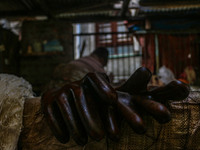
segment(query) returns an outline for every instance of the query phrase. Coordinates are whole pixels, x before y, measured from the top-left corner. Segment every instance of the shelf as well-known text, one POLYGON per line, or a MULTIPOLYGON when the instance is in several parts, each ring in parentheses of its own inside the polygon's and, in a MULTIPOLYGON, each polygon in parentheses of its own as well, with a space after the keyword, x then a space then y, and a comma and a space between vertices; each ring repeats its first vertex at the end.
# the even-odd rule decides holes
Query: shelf
POLYGON ((57 51, 53 52, 37 52, 22 54, 19 56, 24 57, 34 57, 47 56, 60 55, 65 55, 66 53, 62 51, 63 52, 57 51))

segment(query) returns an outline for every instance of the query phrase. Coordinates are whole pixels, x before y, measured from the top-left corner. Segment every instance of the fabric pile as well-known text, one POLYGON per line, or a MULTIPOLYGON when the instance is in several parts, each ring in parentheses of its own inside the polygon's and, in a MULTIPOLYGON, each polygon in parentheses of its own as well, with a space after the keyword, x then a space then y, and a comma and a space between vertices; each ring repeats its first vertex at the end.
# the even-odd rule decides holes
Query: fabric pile
POLYGON ((3 150, 15 150, 17 147, 17 145, 20 133, 23 126, 23 113, 25 99, 29 97, 33 97, 32 86, 27 81, 22 78, 7 74, 0 74, 0 149, 3 150))

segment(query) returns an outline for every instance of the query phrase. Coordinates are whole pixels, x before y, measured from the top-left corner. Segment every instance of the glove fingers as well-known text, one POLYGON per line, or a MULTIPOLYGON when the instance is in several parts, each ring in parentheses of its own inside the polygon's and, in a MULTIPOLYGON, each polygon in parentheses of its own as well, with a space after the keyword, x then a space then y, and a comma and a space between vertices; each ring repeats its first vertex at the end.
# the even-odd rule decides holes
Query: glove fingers
POLYGON ((140 116, 135 110, 134 105, 133 103, 130 95, 126 93, 120 92, 119 91, 117 92, 118 96, 118 105, 117 103, 118 108, 124 117, 128 122, 129 124, 133 129, 136 133, 141 134, 145 132, 146 130, 144 125, 143 120, 140 116))
POLYGON ((68 129, 73 139, 78 145, 82 145, 82 146, 86 144, 87 142, 87 135, 82 123, 81 122, 80 118, 77 111, 76 110, 74 101, 72 96, 68 88, 67 90, 65 86, 64 90, 63 90, 58 94, 57 98, 58 98, 56 102, 57 102, 58 105, 68 129))
POLYGON ((102 117, 104 121, 103 124, 104 122, 105 129, 109 138, 114 141, 119 141, 120 137, 121 133, 120 135, 120 130, 119 126, 120 126, 119 124, 119 120, 117 120, 117 116, 115 115, 117 115, 115 109, 111 106, 103 106, 103 108, 101 108, 102 112, 102 117))
POLYGON ((110 84, 106 78, 102 74, 98 73, 88 73, 84 78, 82 82, 83 85, 87 85, 90 88, 94 90, 94 91, 100 98, 102 100, 108 104, 112 104, 116 103, 117 99, 117 97, 116 93, 114 89, 110 84))
POLYGON ((159 99, 163 101, 168 100, 182 100, 188 97, 190 89, 189 90, 189 86, 184 83, 183 83, 180 81, 173 81, 171 82, 165 86, 160 87, 153 89, 152 90, 148 92, 154 99, 159 100, 159 99))
POLYGON ((83 87, 80 87, 76 86, 78 87, 73 87, 73 95, 75 102, 76 108, 83 124, 88 135, 93 139, 98 141, 102 139, 104 136, 105 135, 102 122, 100 118, 100 116, 98 112, 98 109, 95 103, 95 98, 91 97, 91 93, 88 92, 89 88, 88 90, 85 86, 83 91, 83 87))
POLYGON ((156 120, 160 123, 166 123, 170 121, 171 119, 171 115, 168 109, 162 104, 149 99, 142 97, 144 98, 137 96, 133 96, 133 101, 135 101, 138 106, 143 107, 146 112, 152 115, 155 119, 156 120))
POLYGON ((116 117, 113 110, 110 106, 106 105, 107 104, 111 104, 116 103, 116 100, 117 98, 115 90, 111 87, 108 81, 108 80, 104 74, 96 73, 89 73, 84 79, 82 84, 84 85, 84 91, 88 91, 90 86, 90 96, 89 93, 84 95, 88 96, 87 97, 87 99, 96 99, 96 101, 103 107, 99 109, 102 113, 101 116, 103 119, 101 120, 104 120, 104 126, 108 136, 113 140, 115 141, 119 140, 120 134, 119 126, 117 122, 116 117), (98 98, 96 98, 94 97, 98 96, 98 98), (104 102, 106 102, 107 103, 105 104, 104 102))
POLYGON ((125 92, 128 92, 130 94, 136 93, 137 94, 142 93, 147 91, 147 85, 149 82, 151 78, 152 74, 148 69, 144 67, 141 67, 135 71, 130 77, 121 87, 117 88, 117 90, 125 92))
POLYGON ((62 117, 61 116, 61 112, 59 110, 57 104, 53 101, 55 100, 53 94, 52 95, 50 94, 54 91, 47 91, 42 97, 41 102, 43 110, 43 112, 47 121, 47 125, 48 124, 50 128, 57 140, 61 142, 62 143, 67 143, 69 140, 69 133, 67 129, 64 121, 62 117))

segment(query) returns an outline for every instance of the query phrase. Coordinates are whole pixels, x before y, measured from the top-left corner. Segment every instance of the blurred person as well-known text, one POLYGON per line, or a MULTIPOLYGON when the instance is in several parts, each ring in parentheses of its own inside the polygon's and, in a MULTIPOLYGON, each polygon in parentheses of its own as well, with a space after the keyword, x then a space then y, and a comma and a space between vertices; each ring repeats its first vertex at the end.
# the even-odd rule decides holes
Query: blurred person
POLYGON ((67 83, 73 82, 78 80, 82 78, 89 72, 95 72, 106 73, 106 70, 105 72, 104 68, 107 64, 108 60, 108 49, 104 47, 98 47, 88 56, 83 57, 72 61, 66 64, 59 64, 54 70, 52 79, 47 87, 47 89, 52 88, 59 87, 67 83))

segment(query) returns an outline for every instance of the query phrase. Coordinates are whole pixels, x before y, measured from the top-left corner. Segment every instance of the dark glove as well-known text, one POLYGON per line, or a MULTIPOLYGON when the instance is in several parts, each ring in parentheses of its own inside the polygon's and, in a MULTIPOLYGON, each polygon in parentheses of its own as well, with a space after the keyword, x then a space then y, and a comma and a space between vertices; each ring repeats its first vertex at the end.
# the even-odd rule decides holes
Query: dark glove
POLYGON ((183 99, 187 97, 189 92, 188 86, 180 82, 173 82, 166 86, 157 88, 152 90, 147 90, 147 86, 152 74, 147 68, 141 67, 121 87, 114 89, 109 83, 106 75, 98 73, 88 73, 82 80, 68 84, 61 88, 56 90, 51 90, 44 93, 41 101, 42 105, 42 109, 49 125, 56 138, 63 143, 68 142, 70 135, 78 145, 85 145, 89 136, 93 139, 99 141, 106 135, 113 140, 118 140, 120 136, 119 120, 118 114, 128 122, 135 132, 141 134, 145 132, 146 130, 142 117, 144 111, 153 116, 158 122, 163 123, 169 122, 171 117, 169 110, 162 104, 153 100, 163 99, 166 101, 180 98, 183 99), (171 89, 171 85, 173 85, 173 89, 171 89))
POLYGON ((128 93, 132 96, 132 101, 137 105, 137 109, 141 110, 141 107, 148 113, 152 115, 159 123, 165 123, 169 122, 171 118, 169 110, 167 109, 165 105, 168 105, 169 100, 182 100, 186 98, 189 94, 190 89, 188 85, 180 81, 176 80, 177 81, 172 81, 168 84, 164 86, 158 87, 154 87, 150 89, 147 86, 152 76, 151 72, 146 68, 144 67, 140 67, 142 68, 137 69, 134 73, 123 85, 118 88, 117 89, 117 90, 122 91, 128 93))

